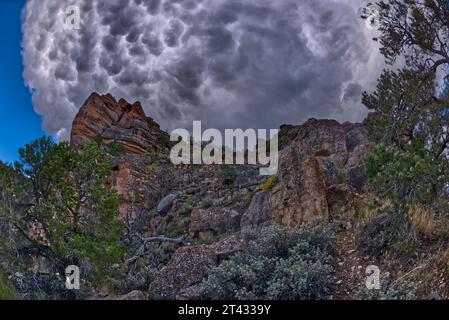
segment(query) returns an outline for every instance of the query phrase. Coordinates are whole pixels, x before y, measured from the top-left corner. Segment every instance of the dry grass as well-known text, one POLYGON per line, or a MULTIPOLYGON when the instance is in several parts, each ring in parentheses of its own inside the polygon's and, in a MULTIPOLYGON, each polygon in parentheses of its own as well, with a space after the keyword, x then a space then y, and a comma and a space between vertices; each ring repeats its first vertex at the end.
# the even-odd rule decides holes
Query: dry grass
POLYGON ((420 206, 415 206, 411 208, 409 213, 411 221, 416 231, 424 235, 433 235, 438 233, 439 226, 435 216, 431 211, 424 207, 420 206))
POLYGON ((424 236, 433 237, 443 238, 447 237, 449 224, 446 218, 438 216, 434 211, 427 207, 415 205, 410 209, 409 214, 411 220, 413 224, 416 231, 424 236))
MULTIPOLYGON (((410 255, 406 260, 397 257, 383 256, 382 261, 383 268, 392 274, 394 278, 403 279, 419 284, 418 297, 424 299, 449 299, 449 216, 442 214, 445 210, 436 210, 426 206, 420 205, 415 205, 410 208, 408 212, 410 220, 420 240, 420 246, 416 251, 412 259, 410 255)), ((368 223, 378 216, 387 213, 393 206, 393 202, 386 200, 379 200, 373 193, 367 193, 356 200, 356 205, 357 213, 356 218, 360 224, 368 223)))
MULTIPOLYGON (((416 231, 424 236, 439 237, 449 237, 449 219, 447 218, 438 216, 431 208, 420 205, 415 205, 409 209, 409 217, 416 231)), ((391 200, 379 200, 372 194, 368 194, 356 200, 357 216, 358 220, 363 223, 368 222, 380 215, 385 213, 394 206, 391 200)))
POLYGON ((388 211, 388 209, 392 207, 392 202, 389 200, 380 200, 376 198, 373 194, 368 193, 356 199, 355 204, 357 213, 357 217, 360 222, 368 222, 380 215, 388 211))

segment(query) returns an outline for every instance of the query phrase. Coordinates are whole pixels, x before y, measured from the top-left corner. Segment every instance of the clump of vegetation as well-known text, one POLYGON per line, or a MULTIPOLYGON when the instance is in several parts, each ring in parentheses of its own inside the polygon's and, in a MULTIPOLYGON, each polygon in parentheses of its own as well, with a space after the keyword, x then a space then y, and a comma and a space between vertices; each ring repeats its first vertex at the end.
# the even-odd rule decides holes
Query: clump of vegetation
POLYGON ((381 279, 380 289, 368 289, 365 287, 363 287, 359 294, 360 299, 365 300, 417 300, 417 291, 419 288, 419 284, 414 282, 408 281, 401 279, 393 281, 387 278, 388 279, 381 279))
POLYGON ((163 230, 161 230, 161 233, 169 237, 176 238, 184 235, 191 221, 189 216, 179 216, 175 213, 174 215, 168 216, 166 217, 168 218, 166 228, 163 230))
POLYGON ((155 278, 160 270, 169 262, 174 252, 179 248, 178 244, 167 242, 158 243, 148 243, 145 255, 138 259, 122 272, 122 279, 115 284, 115 291, 125 294, 135 290, 146 291, 151 283, 155 278))
POLYGON ((263 192, 265 192, 265 193, 269 191, 276 185, 277 181, 277 180, 276 176, 272 176, 264 183, 263 188, 263 192))
POLYGON ((376 189, 379 196, 393 200, 398 206, 400 210, 405 211, 412 205, 419 203, 426 205, 434 204, 443 191, 444 186, 449 180, 449 175, 446 174, 447 160, 442 158, 435 159, 430 152, 424 149, 412 150, 397 150, 380 146, 375 151, 367 160, 366 165, 366 171, 370 180, 370 184, 376 189))
POLYGON ((176 211, 176 215, 181 216, 188 216, 192 213, 193 209, 193 208, 190 204, 186 204, 176 211))
POLYGON ((343 184, 348 183, 348 174, 346 170, 344 169, 340 169, 336 171, 336 175, 338 182, 343 184))
POLYGON ((201 206, 203 209, 207 209, 212 207, 214 203, 214 202, 211 198, 207 198, 205 199, 201 202, 201 206))
POLYGON ((326 231, 302 227, 291 234, 287 229, 278 226, 274 226, 265 229, 258 233, 248 244, 247 248, 242 252, 236 254, 213 269, 201 285, 201 294, 203 299, 279 299, 283 300, 298 299, 324 299, 329 297, 333 291, 329 278, 333 271, 333 260, 330 254, 330 245, 331 235, 326 231))
POLYGON ((444 184, 449 181, 449 176, 446 169, 449 163, 446 155, 449 145, 449 139, 446 128, 449 124, 449 116, 448 111, 449 95, 439 94, 435 84, 438 71, 449 66, 449 60, 445 46, 446 41, 441 42, 440 34, 449 35, 449 22, 437 18, 449 14, 449 9, 443 1, 432 2, 431 6, 422 5, 417 1, 394 0, 387 2, 380 2, 380 36, 381 51, 388 63, 393 63, 399 58, 405 58, 405 67, 397 71, 385 69, 378 81, 377 89, 371 94, 363 93, 363 103, 369 109, 375 111, 365 122, 372 140, 379 146, 367 161, 367 172, 374 187, 380 196, 391 198, 403 213, 407 211, 406 204, 413 203, 431 203, 441 194, 444 184))
POLYGON ((154 149, 150 149, 147 153, 147 157, 154 162, 158 162, 167 160, 168 156, 166 153, 154 149))
POLYGON ((153 163, 148 166, 148 170, 152 172, 159 172, 161 169, 161 164, 159 162, 155 162, 153 163))
POLYGON ((158 144, 165 147, 165 146, 169 146, 173 144, 170 140, 170 136, 168 134, 164 133, 160 132, 162 133, 158 133, 157 138, 157 140, 158 144))
POLYGON ((115 140, 114 141, 107 145, 107 150, 111 156, 118 156, 123 154, 124 152, 124 146, 120 143, 115 140))
POLYGON ((373 256, 380 256, 389 250, 395 253, 400 254, 409 253, 415 251, 419 245, 419 241, 413 227, 413 225, 406 215, 398 213, 386 213, 388 214, 378 216, 369 222, 367 224, 363 229, 361 235, 361 244, 364 250, 369 254, 373 256))
POLYGON ((8 278, 8 277, 6 273, 0 269, 0 300, 17 300, 19 296, 13 284, 8 278))
POLYGON ((229 165, 221 165, 220 168, 218 175, 218 177, 221 183, 227 185, 233 184, 237 178, 237 173, 233 166, 229 165))

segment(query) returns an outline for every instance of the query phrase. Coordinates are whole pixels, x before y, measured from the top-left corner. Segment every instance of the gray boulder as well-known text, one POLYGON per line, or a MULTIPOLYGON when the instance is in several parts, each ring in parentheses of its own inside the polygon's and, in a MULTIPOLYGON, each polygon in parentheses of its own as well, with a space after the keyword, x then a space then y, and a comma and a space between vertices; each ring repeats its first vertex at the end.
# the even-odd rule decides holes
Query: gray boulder
POLYGON ((170 210, 173 204, 177 197, 175 194, 169 194, 160 201, 157 207, 157 210, 159 214, 163 215, 167 214, 170 210))

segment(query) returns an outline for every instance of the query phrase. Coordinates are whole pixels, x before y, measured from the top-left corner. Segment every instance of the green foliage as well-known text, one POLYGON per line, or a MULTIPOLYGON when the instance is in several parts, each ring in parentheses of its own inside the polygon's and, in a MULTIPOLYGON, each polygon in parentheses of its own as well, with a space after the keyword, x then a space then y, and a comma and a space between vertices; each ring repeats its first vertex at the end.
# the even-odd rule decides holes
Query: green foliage
POLYGON ((162 133, 158 133, 157 137, 157 141, 160 146, 169 146, 171 144, 170 137, 168 134, 161 132, 162 133))
POLYGON ((447 44, 449 41, 449 22, 447 18, 449 14, 449 8, 446 0, 430 0, 426 1, 412 0, 390 0, 388 1, 379 1, 380 11, 380 36, 381 52, 385 57, 388 63, 394 63, 398 57, 403 56, 408 64, 416 65, 425 61, 426 66, 433 69, 444 64, 449 64, 449 60, 447 57, 447 44), (427 61, 431 57, 434 59, 427 61))
POLYGON ((149 171, 154 172, 159 172, 161 170, 161 166, 160 163, 156 162, 153 163, 148 166, 149 171))
POLYGON ((447 170, 449 163, 446 155, 449 147, 449 138, 447 131, 449 124, 449 116, 448 112, 449 100, 447 96, 439 95, 436 84, 438 72, 449 66, 449 54, 447 48, 449 37, 449 8, 446 0, 419 1, 415 0, 392 0, 378 2, 380 10, 380 38, 381 52, 385 57, 387 62, 392 64, 400 57, 405 63, 401 70, 385 70, 378 80, 377 89, 372 93, 364 93, 362 101, 367 108, 374 111, 365 121, 370 137, 379 146, 367 161, 366 170, 375 192, 382 198, 392 199, 396 211, 406 214, 411 204, 439 205, 437 199, 443 192, 444 186, 449 180, 447 170))
POLYGON ((176 215, 181 216, 188 216, 192 213, 193 209, 193 207, 189 204, 185 204, 185 205, 180 208, 180 209, 176 211, 176 215))
POLYGON ((417 150, 413 152, 380 146, 375 149, 373 154, 369 156, 366 162, 366 170, 370 185, 374 187, 380 197, 392 199, 398 205, 399 209, 405 209, 409 205, 417 203, 432 204, 442 192, 445 185, 449 180, 447 172, 447 162, 444 158, 434 159, 428 150, 417 150))
POLYGON ((190 223, 190 217, 180 216, 176 213, 175 212, 175 216, 168 217, 170 222, 167 225, 165 229, 160 232, 168 237, 176 238, 181 236, 184 235, 190 223))
POLYGON ((367 108, 375 111, 377 113, 368 118, 365 122, 372 139, 376 142, 399 147, 403 147, 415 138, 416 133, 415 128, 419 123, 424 124, 427 116, 432 115, 438 117, 438 111, 441 111, 444 106, 437 108, 438 104, 433 99, 435 90, 434 83, 434 76, 423 75, 409 69, 404 69, 396 72, 389 70, 385 70, 378 80, 377 90, 371 94, 363 93, 362 101, 367 108))
POLYGON ((118 156, 123 154, 124 152, 124 146, 120 143, 115 140, 108 145, 107 144, 107 149, 110 155, 111 154, 113 156, 118 156))
POLYGON ((263 188, 263 192, 265 192, 265 193, 269 191, 276 185, 277 181, 277 180, 276 176, 272 176, 264 183, 263 188))
POLYGON ((40 138, 19 151, 20 159, 13 166, 1 167, 0 173, 3 195, 0 205, 3 218, 13 225, 16 232, 16 241, 10 241, 13 250, 23 252, 23 244, 33 249, 35 253, 49 259, 55 271, 62 273, 68 264, 88 264, 90 268, 88 277, 95 281, 105 278, 105 274, 111 265, 120 262, 124 254, 124 248, 119 241, 124 233, 124 227, 117 209, 121 199, 107 183, 111 168, 110 158, 97 143, 87 144, 81 153, 71 148, 67 143, 55 144, 48 138, 40 138), (40 236, 29 236, 30 226, 39 231, 40 236))
POLYGON ((17 300, 19 297, 14 286, 8 278, 6 273, 4 273, 0 268, 0 300, 17 300))
POLYGON ((152 161, 156 163, 160 163, 160 161, 166 161, 168 158, 168 154, 163 152, 158 151, 154 149, 150 149, 147 154, 147 157, 152 161))
POLYGON ((332 258, 329 253, 329 249, 331 237, 327 232, 302 227, 292 234, 285 229, 280 227, 269 227, 258 233, 243 252, 236 254, 213 269, 201 285, 202 299, 268 299, 272 300, 279 299, 325 299, 331 294, 332 288, 329 281, 329 277, 333 271, 332 258))

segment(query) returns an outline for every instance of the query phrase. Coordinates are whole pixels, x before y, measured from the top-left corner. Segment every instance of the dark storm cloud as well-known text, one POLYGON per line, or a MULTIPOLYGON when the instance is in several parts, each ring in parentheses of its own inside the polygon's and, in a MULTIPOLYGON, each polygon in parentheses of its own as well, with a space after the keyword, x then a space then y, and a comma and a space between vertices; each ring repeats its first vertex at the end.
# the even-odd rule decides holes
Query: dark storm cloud
POLYGON ((166 46, 171 47, 177 47, 179 43, 179 39, 181 36, 184 30, 184 28, 181 22, 176 20, 171 20, 169 23, 168 27, 164 32, 164 38, 166 46))
POLYGON ((359 84, 355 83, 350 83, 346 88, 344 92, 343 100, 346 101, 356 100, 360 98, 361 92, 362 94, 363 89, 359 84))
POLYGON ((367 2, 363 0, 238 0, 148 0, 66 0, 55 2, 51 0, 29 0, 23 14, 25 80, 34 93, 33 100, 36 111, 44 117, 44 129, 62 139, 67 138, 73 118, 86 97, 93 91, 103 93, 110 92, 118 98, 141 101, 147 113, 161 123, 164 128, 189 127, 192 120, 202 120, 207 127, 228 128, 236 127, 275 128, 284 123, 300 123, 310 117, 327 117, 342 120, 360 120, 366 112, 360 105, 360 96, 363 89, 369 89, 374 83, 382 62, 372 39, 373 33, 365 28, 357 15, 357 9, 367 2), (67 30, 63 24, 65 7, 75 4, 81 8, 81 30, 67 30))

